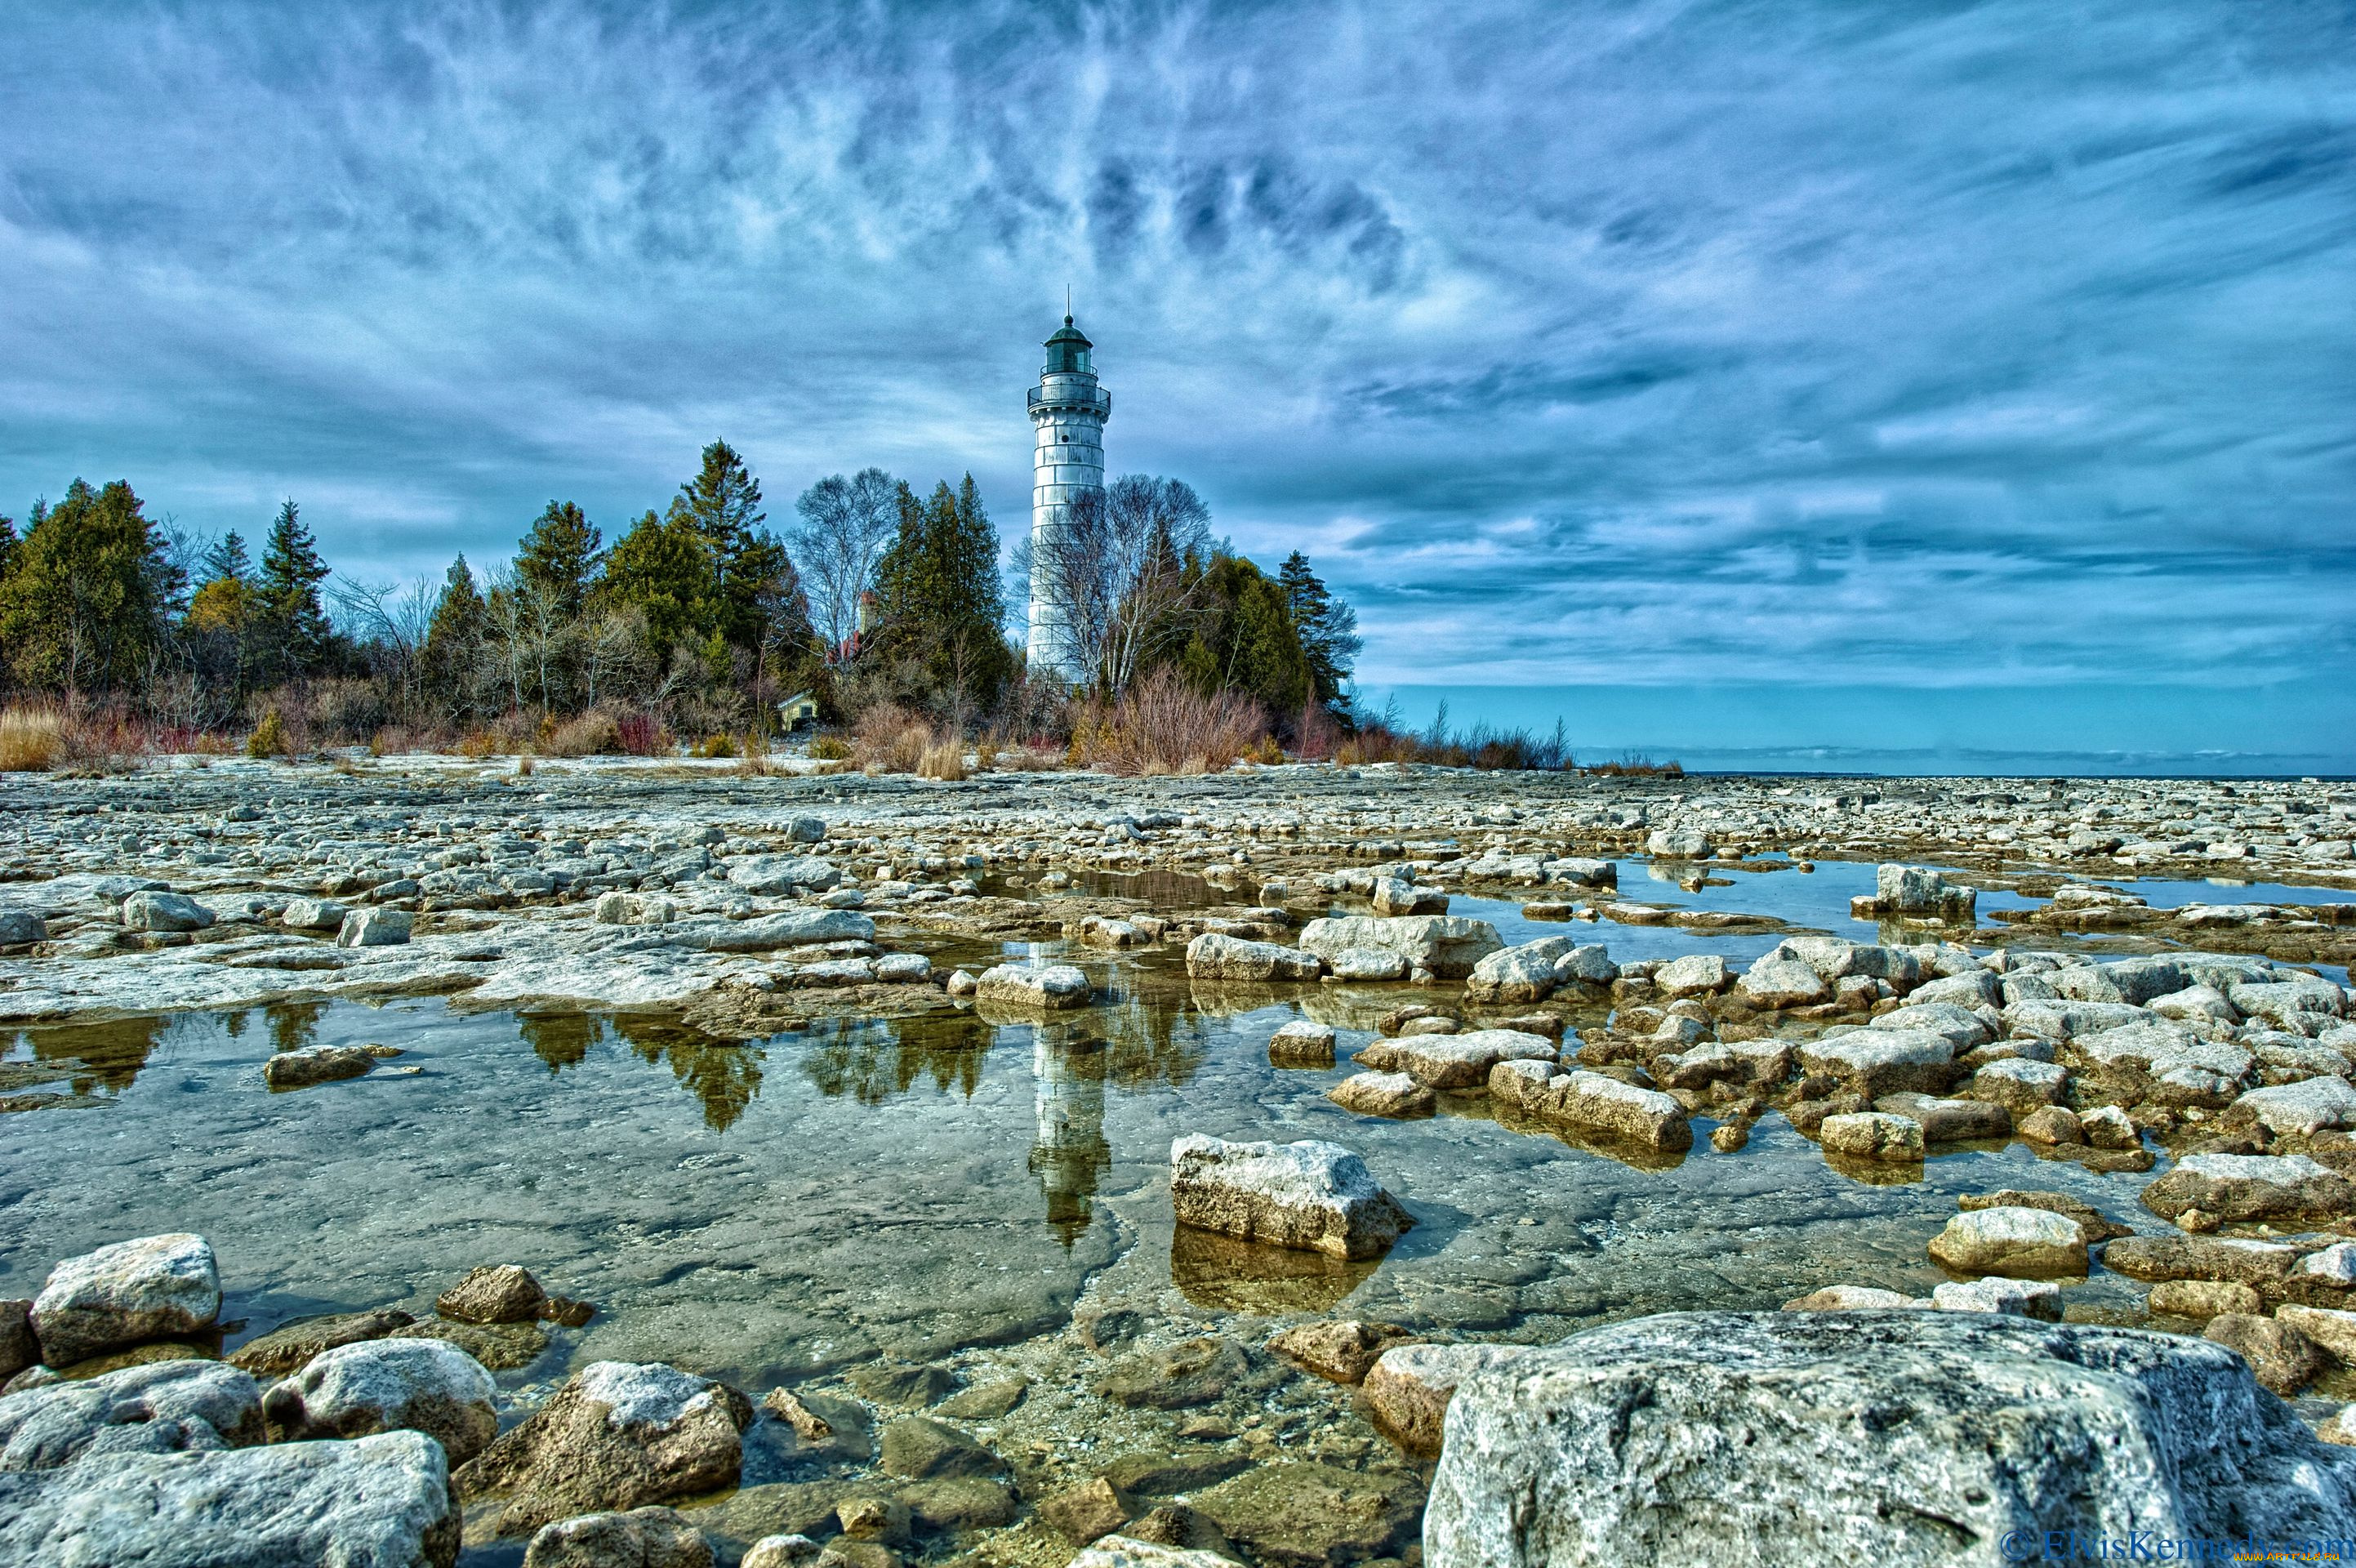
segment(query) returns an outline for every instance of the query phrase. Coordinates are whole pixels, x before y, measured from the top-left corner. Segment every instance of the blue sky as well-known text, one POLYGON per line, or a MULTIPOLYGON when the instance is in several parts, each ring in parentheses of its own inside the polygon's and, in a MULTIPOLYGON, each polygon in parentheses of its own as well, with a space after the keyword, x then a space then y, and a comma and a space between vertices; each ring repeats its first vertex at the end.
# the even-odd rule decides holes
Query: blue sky
POLYGON ((51 5, 18 0, 0 23, 0 507, 119 475, 188 529, 259 531, 282 494, 297 497, 341 570, 379 580, 498 557, 548 498, 577 499, 608 532, 665 498, 715 435, 748 454, 780 522, 812 478, 875 462, 922 484, 970 468, 1009 534, 1027 521, 1029 433, 1022 398, 1070 283, 1115 401, 1108 463, 1193 481, 1237 544, 1266 564, 1301 547, 1361 610, 1365 688, 1458 690, 1458 712, 1521 717, 1551 689, 1656 690, 1605 743, 1698 748, 1739 692, 1767 748, 1890 741, 1890 706, 1811 700, 1828 689, 1917 691, 1967 734, 2060 754, 2118 716, 2100 693, 2182 691, 2152 750, 2356 758, 2356 15, 2339 1, 1194 5, 51 5))

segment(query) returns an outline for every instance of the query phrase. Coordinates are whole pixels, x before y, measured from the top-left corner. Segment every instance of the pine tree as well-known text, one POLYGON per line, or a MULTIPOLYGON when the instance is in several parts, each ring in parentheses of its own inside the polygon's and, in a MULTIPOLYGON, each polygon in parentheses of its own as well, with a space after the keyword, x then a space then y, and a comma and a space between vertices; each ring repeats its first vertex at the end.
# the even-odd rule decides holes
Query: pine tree
POLYGON ((766 515, 759 510, 762 499, 760 487, 739 455, 723 441, 715 441, 702 449, 700 474, 682 486, 672 510, 685 516, 710 553, 713 593, 720 594, 730 564, 751 542, 766 515))
POLYGON ((1338 712, 1346 707, 1343 695, 1363 640, 1356 633, 1355 611, 1332 593, 1313 572, 1305 555, 1294 550, 1280 566, 1279 580, 1313 681, 1317 703, 1338 712))
POLYGON ((487 628, 487 610, 464 554, 458 555, 447 570, 444 584, 426 634, 422 658, 429 688, 448 706, 461 709, 469 698, 487 628))
POLYGON ((0 514, 0 592, 5 592, 5 585, 10 563, 18 542, 18 538, 13 518, 0 514))
POLYGON ((676 506, 668 520, 648 510, 618 542, 607 557, 598 593, 616 607, 634 607, 644 612, 650 639, 659 650, 703 638, 712 603, 708 590, 712 581, 708 551, 701 534, 683 510, 676 506))
POLYGON ((299 507, 290 499, 284 502, 267 535, 258 586, 261 620, 264 628, 263 661, 272 677, 302 679, 324 668, 330 650, 332 633, 320 596, 320 585, 331 573, 317 554, 315 539, 299 520, 299 507))
POLYGON ((953 706, 967 709, 991 705, 1012 670, 1012 655, 1003 634, 1004 599, 998 569, 998 542, 969 472, 955 492, 943 481, 925 504, 905 485, 899 488, 900 531, 878 567, 878 596, 884 636, 897 655, 919 662, 935 692, 953 706))
POLYGON ((602 559, 600 531, 593 525, 575 503, 551 500, 520 542, 514 564, 518 578, 546 598, 561 618, 569 621, 579 618, 602 559))
POLYGON ((243 540, 236 531, 230 531, 207 551, 202 563, 206 583, 229 580, 243 583, 250 582, 252 575, 252 564, 243 540))
POLYGON ((24 535, 9 552, 8 572, 0 580, 0 644, 16 678, 27 685, 80 694, 123 691, 141 677, 148 657, 169 637, 168 613, 185 577, 172 564, 165 540, 142 511, 144 504, 124 481, 114 481, 97 490, 78 478, 55 508, 36 505, 24 535))

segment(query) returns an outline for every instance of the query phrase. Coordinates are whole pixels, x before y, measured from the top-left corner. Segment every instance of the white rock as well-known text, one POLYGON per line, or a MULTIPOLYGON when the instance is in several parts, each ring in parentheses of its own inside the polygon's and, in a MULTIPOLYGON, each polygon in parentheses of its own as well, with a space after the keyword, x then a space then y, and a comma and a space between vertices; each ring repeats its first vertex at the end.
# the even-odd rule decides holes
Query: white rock
POLYGON ((0 1398, 0 1472, 52 1468, 94 1455, 218 1449, 260 1443, 264 1437, 260 1390, 249 1374, 226 1364, 206 1359, 139 1364, 84 1380, 48 1384, 0 1398))
POLYGON ((166 891, 142 891, 134 893, 124 899, 121 911, 122 925, 127 930, 167 933, 185 932, 209 928, 215 922, 212 913, 186 895, 166 891))
POLYGON ((975 995, 978 1001, 1021 1008, 1055 1010, 1083 1006, 1089 1001, 1092 989, 1085 972, 1073 965, 1015 962, 996 965, 980 975, 975 995))
POLYGON ((1738 991, 1743 999, 1757 1008, 1779 1009, 1815 1005, 1832 999, 1834 988, 1805 963, 1772 951, 1755 961, 1738 982, 1738 991))
POLYGON ((732 885, 756 896, 787 896, 798 890, 826 891, 841 883, 841 872, 834 864, 819 856, 760 854, 739 857, 728 865, 727 880, 732 885))
POLYGON ((2066 1216, 2044 1209, 2003 1205, 1956 1214, 1928 1247, 1932 1258, 1959 1273, 2031 1279, 2085 1275, 2088 1268, 2087 1246, 2078 1222, 2066 1216))
POLYGON ((1900 1091, 1943 1093, 1954 1075, 1952 1042, 1941 1036, 1925 1031, 1900 1029, 1862 1029, 1825 1036, 1801 1045, 1798 1057, 1804 1072, 1833 1076, 1869 1100, 1900 1091))
POLYGON ((1709 994, 1724 988, 1732 977, 1722 956, 1715 953, 1685 955, 1665 965, 1653 973, 1653 983, 1661 994, 1672 999, 1709 994))
POLYGON ((1350 948, 1375 948, 1398 954, 1413 967, 1424 968, 1441 979, 1467 977, 1482 958, 1504 947, 1493 926, 1484 921, 1443 914, 1398 917, 1341 917, 1312 919, 1301 930, 1300 946, 1332 963, 1335 955, 1350 948))
MULTIPOLYGON (((1115 1533, 1103 1536, 1071 1558, 1068 1568, 1234 1568, 1234 1562, 1213 1552, 1163 1545, 1115 1533)), ((748 1554, 744 1568, 756 1568, 752 1557, 748 1554)), ((780 1557, 780 1564, 795 1561, 780 1557)), ((769 1568, 765 1563, 757 1568, 769 1568)))
POLYGON ((411 940, 412 917, 407 912, 380 908, 350 910, 346 916, 337 933, 337 945, 342 948, 356 949, 403 945, 411 940))
POLYGON ((1210 931, 1193 938, 1185 950, 1188 974, 1199 978, 1262 981, 1314 980, 1323 970, 1323 961, 1314 953, 1272 942, 1251 940, 1210 931))
POLYGON ((1933 1288, 1933 1304, 1938 1310, 2006 1314, 2052 1322, 2063 1321, 2063 1303, 2060 1286, 2049 1281, 2024 1281, 1990 1277, 1969 1282, 1945 1282, 1933 1288))
POLYGON ((295 897, 288 900, 280 914, 281 923, 291 929, 335 930, 340 928, 348 912, 346 906, 330 898, 295 897))
POLYGON ((1353 1259, 1376 1256, 1415 1221, 1376 1181, 1357 1155, 1333 1144, 1304 1140, 1287 1144, 1261 1142, 1232 1143, 1195 1133, 1173 1142, 1171 1187, 1177 1222, 1269 1244, 1353 1259))
POLYGON ((430 1338, 385 1338, 328 1348, 267 1392, 263 1400, 263 1414, 289 1440, 357 1437, 378 1432, 403 1429, 421 1431, 439 1441, 454 1467, 475 1456, 498 1434, 493 1380, 487 1370, 455 1344, 430 1338))
POLYGON ((222 1297, 213 1250, 202 1236, 174 1232, 112 1244, 56 1264, 35 1300, 30 1317, 47 1365, 63 1367, 120 1347, 205 1331, 216 1321, 222 1297))
POLYGON ((2320 1130, 2356 1127, 2356 1087, 2337 1076, 2320 1076, 2291 1083, 2256 1089, 2243 1094, 2226 1110, 2225 1120, 2233 1124, 2254 1122, 2278 1134, 2310 1136, 2320 1130))

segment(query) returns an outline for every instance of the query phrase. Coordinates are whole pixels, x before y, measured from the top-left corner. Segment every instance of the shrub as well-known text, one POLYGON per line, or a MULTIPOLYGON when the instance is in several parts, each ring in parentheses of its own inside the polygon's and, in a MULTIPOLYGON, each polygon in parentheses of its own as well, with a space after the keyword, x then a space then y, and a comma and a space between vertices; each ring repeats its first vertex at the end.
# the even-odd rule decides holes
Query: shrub
POLYGON ((618 753, 624 750, 621 721, 610 714, 593 708, 558 725, 548 737, 542 748, 551 757, 575 757, 618 753))
POLYGON ((737 744, 734 737, 722 734, 709 736, 694 748, 692 755, 701 759, 710 760, 734 757, 738 755, 737 744))
POLYGON ((11 706, 0 714, 0 771, 47 771, 64 756, 66 722, 62 713, 52 707, 11 706))
POLYGON ((1205 695, 1188 682, 1177 671, 1165 665, 1139 679, 1113 705, 1092 702, 1081 704, 1075 715, 1071 753, 1074 761, 1133 775, 1221 771, 1269 736, 1268 716, 1257 701, 1229 690, 1205 695))
POLYGON ((626 755, 643 757, 668 755, 676 746, 675 738, 659 715, 645 712, 623 714, 615 721, 618 747, 626 755))
POLYGON ((994 733, 986 733, 978 739, 975 745, 975 770, 981 772, 994 771, 1001 746, 1000 739, 994 733))
POLYGON ((488 757, 499 750, 498 737, 487 728, 478 726, 468 731, 458 742, 456 748, 460 755, 477 760, 488 757))
POLYGON ((953 736, 944 740, 927 744, 923 750, 916 771, 924 778, 949 781, 962 780, 968 777, 963 746, 959 740, 953 736))
POLYGON ((890 703, 878 703, 861 714, 852 741, 852 756, 869 773, 909 773, 918 771, 935 737, 931 725, 916 714, 890 703))
POLYGON ((273 705, 265 711, 246 741, 246 754, 250 758, 260 759, 285 757, 289 752, 284 718, 279 708, 273 705))
POLYGON ((814 760, 830 761, 850 760, 853 755, 852 747, 838 736, 831 735, 821 735, 811 741, 808 749, 809 757, 814 760))

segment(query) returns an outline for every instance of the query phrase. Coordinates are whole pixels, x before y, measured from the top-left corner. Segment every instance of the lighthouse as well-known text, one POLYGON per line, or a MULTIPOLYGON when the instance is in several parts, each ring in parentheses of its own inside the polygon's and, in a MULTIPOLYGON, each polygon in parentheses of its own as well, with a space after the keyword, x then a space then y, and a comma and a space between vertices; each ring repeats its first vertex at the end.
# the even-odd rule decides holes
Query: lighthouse
POLYGON ((1054 674, 1073 682, 1084 678, 1067 635, 1068 615, 1059 602, 1051 564, 1066 508, 1084 493, 1101 493, 1104 482, 1102 432, 1110 412, 1110 394, 1100 388, 1091 360, 1092 345, 1066 314, 1060 329, 1045 341, 1046 357, 1038 382, 1029 392, 1029 413, 1034 426, 1034 472, 1032 577, 1027 649, 1029 670, 1035 675, 1054 674))

